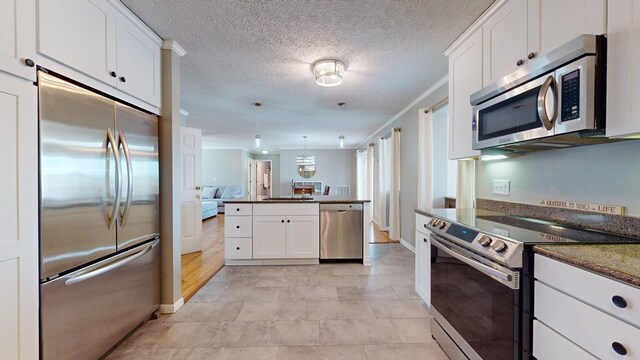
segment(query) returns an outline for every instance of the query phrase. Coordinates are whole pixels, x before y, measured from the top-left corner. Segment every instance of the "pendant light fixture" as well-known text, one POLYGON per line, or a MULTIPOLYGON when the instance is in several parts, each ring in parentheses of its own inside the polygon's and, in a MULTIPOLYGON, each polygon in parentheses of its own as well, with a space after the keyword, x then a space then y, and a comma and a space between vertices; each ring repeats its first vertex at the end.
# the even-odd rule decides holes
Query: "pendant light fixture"
POLYGON ((304 140, 304 150, 301 154, 296 157, 297 169, 298 175, 303 178, 307 179, 312 177, 316 174, 316 169, 315 156, 311 155, 307 150, 307 136, 303 136, 304 140))
MULTIPOLYGON (((259 126, 259 119, 257 111, 256 112, 256 134, 254 138, 254 146, 257 150, 261 148, 261 136, 259 135, 260 131, 259 126)), ((257 102, 253 104, 257 110, 260 106, 261 108, 262 104, 257 102)))
MULTIPOLYGON (((345 144, 345 139, 344 135, 340 135, 339 138, 339 148, 344 148, 345 144)), ((344 109, 344 107, 346 104, 345 102, 341 102, 337 105, 342 109, 344 109)), ((342 120, 340 123, 340 131, 342 134, 342 120)))
POLYGON ((330 87, 337 86, 341 84, 343 80, 343 74, 345 71, 345 64, 337 60, 331 59, 321 60, 313 64, 313 71, 315 75, 316 81, 317 84, 324 87, 330 87))

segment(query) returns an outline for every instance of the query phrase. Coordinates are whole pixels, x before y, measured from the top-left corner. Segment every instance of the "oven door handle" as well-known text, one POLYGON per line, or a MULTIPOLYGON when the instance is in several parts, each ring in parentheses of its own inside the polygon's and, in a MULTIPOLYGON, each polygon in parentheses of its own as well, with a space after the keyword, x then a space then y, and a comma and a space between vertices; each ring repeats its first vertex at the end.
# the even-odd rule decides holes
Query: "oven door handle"
POLYGON ((513 276, 511 275, 495 269, 457 252, 443 244, 439 239, 432 234, 430 238, 431 244, 440 249, 454 258, 466 264, 487 275, 491 276, 496 277, 504 281, 509 282, 513 281, 513 276))

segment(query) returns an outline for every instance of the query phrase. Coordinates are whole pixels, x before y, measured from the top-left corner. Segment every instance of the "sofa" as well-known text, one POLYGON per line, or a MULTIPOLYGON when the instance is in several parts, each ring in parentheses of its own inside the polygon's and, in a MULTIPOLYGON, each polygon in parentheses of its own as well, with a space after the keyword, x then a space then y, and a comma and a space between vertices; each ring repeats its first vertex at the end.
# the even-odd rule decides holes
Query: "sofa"
POLYGON ((224 213, 224 200, 231 199, 235 199, 244 197, 244 192, 240 186, 228 185, 223 186, 219 185, 218 186, 206 185, 203 188, 201 196, 202 200, 202 219, 210 218, 220 213, 224 213))

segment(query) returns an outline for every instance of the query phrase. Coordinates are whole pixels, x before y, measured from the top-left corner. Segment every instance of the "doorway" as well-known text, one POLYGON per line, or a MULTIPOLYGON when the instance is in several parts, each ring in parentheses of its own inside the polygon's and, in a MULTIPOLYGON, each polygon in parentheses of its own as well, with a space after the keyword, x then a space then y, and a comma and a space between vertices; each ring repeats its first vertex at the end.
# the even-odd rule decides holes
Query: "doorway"
POLYGON ((273 197, 272 170, 272 160, 255 160, 255 172, 252 171, 251 176, 251 180, 250 184, 255 187, 251 189, 251 194, 255 194, 255 196, 260 198, 269 197, 273 197))

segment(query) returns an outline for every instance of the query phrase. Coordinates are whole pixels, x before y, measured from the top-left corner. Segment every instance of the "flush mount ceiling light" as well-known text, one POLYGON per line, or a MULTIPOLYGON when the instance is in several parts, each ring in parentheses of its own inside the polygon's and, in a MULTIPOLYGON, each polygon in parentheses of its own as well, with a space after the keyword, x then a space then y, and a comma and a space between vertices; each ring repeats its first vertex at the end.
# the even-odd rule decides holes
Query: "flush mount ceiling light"
POLYGON ((331 59, 321 60, 313 64, 313 71, 315 75, 316 81, 317 84, 324 87, 330 87, 337 86, 341 84, 343 80, 343 74, 345 71, 345 64, 339 61, 331 59))
POLYGON ((267 154, 271 151, 267 149, 266 149, 262 149, 261 152, 263 154, 267 154))

